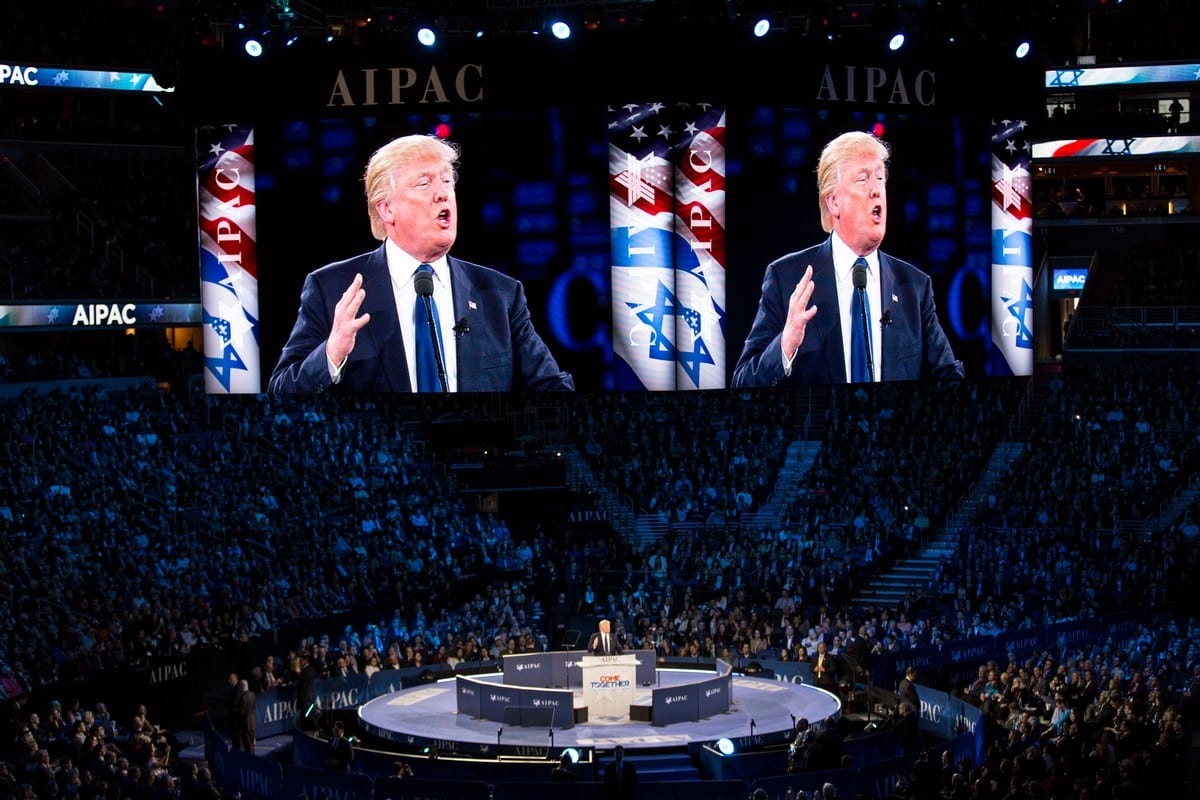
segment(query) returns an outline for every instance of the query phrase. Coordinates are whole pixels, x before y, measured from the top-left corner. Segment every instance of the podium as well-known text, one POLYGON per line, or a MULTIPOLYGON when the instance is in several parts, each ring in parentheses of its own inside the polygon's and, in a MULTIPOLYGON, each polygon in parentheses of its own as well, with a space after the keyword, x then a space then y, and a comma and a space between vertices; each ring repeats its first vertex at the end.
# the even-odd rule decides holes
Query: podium
POLYGON ((583 700, 588 709, 588 718, 590 722, 612 719, 628 720, 629 710, 635 698, 636 684, 637 657, 632 655, 616 656, 585 656, 581 657, 583 700))

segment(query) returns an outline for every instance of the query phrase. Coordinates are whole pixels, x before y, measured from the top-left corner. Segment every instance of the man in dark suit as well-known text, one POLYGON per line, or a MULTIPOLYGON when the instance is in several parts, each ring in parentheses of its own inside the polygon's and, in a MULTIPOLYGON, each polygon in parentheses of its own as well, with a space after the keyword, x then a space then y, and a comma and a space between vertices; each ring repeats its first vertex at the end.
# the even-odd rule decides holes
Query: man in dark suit
POLYGON ((920 702, 918 693, 916 687, 917 671, 914 667, 908 666, 903 677, 898 684, 897 697, 898 704, 902 705, 906 704, 914 709, 919 711, 920 707, 920 702))
POLYGON ((340 720, 333 723, 332 734, 329 744, 329 752, 325 763, 329 769, 340 772, 349 772, 354 759, 354 748, 346 736, 344 723, 340 720))
POLYGON ((323 267, 306 276, 297 320, 270 379, 269 390, 277 393, 339 391, 357 392, 574 390, 572 376, 562 371, 533 326, 521 283, 497 271, 447 256, 457 236, 457 208, 454 188, 458 150, 454 145, 431 136, 415 135, 398 138, 380 148, 370 159, 365 180, 373 236, 385 243, 374 251, 323 267), (433 315, 437 338, 429 334, 429 314, 433 315), (436 357, 440 350, 445 383, 436 357), (422 358, 424 349, 435 355, 422 358))
POLYGON ((637 778, 636 769, 633 764, 624 758, 624 749, 622 745, 617 745, 614 751, 614 760, 606 765, 603 776, 603 797, 607 800, 633 800, 637 795, 637 778))
POLYGON ((247 680, 243 679, 238 682, 238 730, 240 741, 238 749, 251 754, 255 753, 256 725, 256 695, 250 688, 247 680))
POLYGON ((611 631, 611 624, 609 620, 603 618, 598 625, 598 631, 592 634, 587 649, 590 654, 608 656, 622 654, 622 648, 617 638, 611 631))
POLYGON ((961 362, 956 360, 937 317, 930 278, 914 266, 878 251, 886 230, 887 209, 886 190, 888 146, 872 134, 850 131, 832 140, 824 149, 817 167, 822 226, 831 236, 821 244, 783 257, 767 266, 758 311, 734 371, 733 386, 761 386, 842 383, 851 380, 905 380, 964 377, 961 362), (870 358, 862 374, 856 375, 853 326, 861 324, 862 312, 854 314, 857 286, 854 272, 865 273, 864 297, 869 330, 863 352, 870 358))

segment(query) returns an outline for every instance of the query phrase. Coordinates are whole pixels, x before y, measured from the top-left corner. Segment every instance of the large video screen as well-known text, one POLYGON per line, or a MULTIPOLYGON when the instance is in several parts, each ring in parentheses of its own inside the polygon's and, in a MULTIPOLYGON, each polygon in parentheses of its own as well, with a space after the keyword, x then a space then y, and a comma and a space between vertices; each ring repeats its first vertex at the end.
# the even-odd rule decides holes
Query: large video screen
POLYGON ((313 292, 303 287, 315 269, 381 249, 369 222, 363 174, 373 152, 401 136, 438 136, 460 148, 456 171, 457 236, 448 254, 453 286, 458 261, 481 265, 520 283, 517 298, 456 294, 434 337, 458 391, 555 388, 661 391, 842 382, 850 378, 859 337, 850 323, 852 295, 867 301, 857 317, 874 379, 899 380, 1027 374, 1019 350, 1033 351, 1025 273, 1002 288, 994 285, 996 265, 1028 268, 1029 244, 1012 242, 1028 174, 997 161, 997 150, 1021 151, 1022 74, 1002 63, 988 78, 968 80, 956 69, 918 55, 850 65, 835 45, 798 55, 780 48, 747 60, 740 44, 727 42, 703 80, 690 80, 687 66, 659 61, 646 70, 611 65, 621 41, 591 47, 512 42, 460 45, 436 52, 337 53, 262 69, 256 94, 274 94, 271 103, 230 102, 214 90, 196 110, 202 237, 202 271, 223 300, 204 309, 206 385, 210 391, 411 391, 420 324, 399 325, 405 336, 384 331, 408 315, 413 290, 386 259, 353 262, 384 272, 363 278, 375 299, 395 291, 396 314, 376 312, 356 336, 361 358, 348 357, 343 368, 321 359, 321 344, 355 269, 313 292), (866 290, 851 289, 845 256, 822 225, 817 170, 823 147, 846 132, 871 133, 890 148, 883 199, 871 213, 887 216, 883 241, 868 259, 866 290), (813 295, 799 310, 815 309, 796 362, 779 365, 788 299, 801 274, 767 266, 801 250, 812 264, 813 295), (253 172, 253 188, 215 199, 214 172, 235 149, 253 172), (476 343, 509 351, 512 363, 509 381, 477 381, 476 343), (535 383, 527 370, 530 335, 538 340, 535 353, 570 381, 535 383), (240 242, 253 236, 253 263, 243 275, 239 256, 213 247, 220 231, 240 242), (301 333, 306 380, 272 383, 284 362, 294 363, 301 333), (745 371, 749 342, 766 343, 762 370, 745 371), (484 307, 504 302, 508 321, 496 326, 484 307), (233 130, 242 138, 228 146, 218 137, 233 130), (228 301, 252 289, 240 311, 228 301), (786 71, 788 81, 764 80, 786 71))

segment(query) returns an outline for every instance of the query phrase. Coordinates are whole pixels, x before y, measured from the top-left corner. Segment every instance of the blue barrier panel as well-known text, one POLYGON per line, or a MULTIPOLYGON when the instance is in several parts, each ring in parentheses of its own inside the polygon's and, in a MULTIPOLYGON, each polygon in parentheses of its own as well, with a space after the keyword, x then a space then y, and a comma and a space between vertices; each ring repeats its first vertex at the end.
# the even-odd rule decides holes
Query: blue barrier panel
POLYGON ((456 679, 456 694, 457 712, 470 718, 477 719, 481 717, 481 701, 485 685, 459 675, 456 679))
POLYGON ((797 684, 813 685, 814 681, 810 662, 805 662, 766 660, 758 661, 764 668, 772 671, 776 680, 797 684))
POLYGON ((263 738, 284 734, 291 731, 294 726, 296 695, 296 688, 293 684, 264 691, 256 694, 255 712, 256 716, 256 737, 263 738))
POLYGON ((503 684, 527 687, 539 687, 564 686, 565 684, 554 682, 555 673, 554 661, 563 659, 564 654, 541 653, 515 654, 506 656, 501 659, 503 671, 503 684))
POLYGON ((1007 653, 1013 653, 1016 658, 1023 659, 1045 648, 1046 642, 1044 629, 1039 627, 1024 629, 996 636, 996 645, 997 659, 1002 666, 1007 663, 1007 653))
POLYGON ((663 726, 685 721, 693 721, 699 718, 698 698, 699 694, 697 684, 655 689, 652 693, 652 725, 663 726))
POLYGON ((1094 641, 1097 633, 1096 621, 1084 619, 1058 623, 1047 626, 1046 637, 1046 643, 1057 656, 1061 658, 1067 653, 1072 651, 1079 643, 1094 641))
POLYGON ((713 678, 697 685, 698 720, 728 711, 731 703, 731 692, 732 676, 728 674, 713 678))
POLYGON ((573 709, 574 693, 567 689, 543 689, 523 688, 518 691, 522 710, 520 724, 524 726, 570 728, 574 726, 573 709))
POLYGON ((368 680, 365 674, 360 673, 353 675, 322 679, 315 682, 316 709, 320 711, 341 709, 356 708, 368 700, 368 680))
POLYGON ((920 703, 919 728, 922 732, 943 740, 951 738, 950 717, 946 708, 949 696, 944 692, 923 686, 916 686, 920 703))
POLYGON ((889 653, 883 660, 883 664, 880 675, 876 681, 876 685, 890 690, 894 689, 904 674, 906 668, 910 666, 915 667, 918 671, 929 668, 935 668, 940 664, 941 654, 938 648, 933 646, 926 646, 889 653))
POLYGON ((1105 638, 1111 637, 1114 644, 1119 646, 1127 640, 1137 636, 1141 627, 1151 621, 1144 610, 1139 610, 1105 615, 1099 618, 1097 629, 1103 632, 1105 638))
POLYGON ((893 758, 901 752, 899 739, 893 729, 887 727, 872 733, 860 733, 851 738, 847 738, 843 743, 845 754, 850 756, 853 764, 857 766, 867 764, 873 761, 893 758))
POLYGON ((282 771, 279 763, 236 750, 230 750, 219 762, 220 770, 218 774, 218 763, 214 763, 213 768, 214 776, 223 789, 230 794, 237 794, 244 800, 279 800, 282 786, 282 771))
POLYGON ((520 690, 516 687, 507 687, 496 685, 477 684, 480 688, 480 718, 496 721, 504 721, 507 709, 519 707, 520 690))
POLYGON ((285 766, 283 770, 282 799, 296 798, 302 795, 311 798, 327 797, 331 800, 373 800, 373 781, 369 777, 357 774, 337 772, 325 769, 316 769, 297 766, 285 766))
POLYGON ((858 770, 858 791, 870 797, 886 798, 890 796, 901 781, 908 782, 917 756, 902 756, 865 765, 858 770))
POLYGON ((960 640, 951 641, 942 646, 942 658, 943 662, 986 661, 996 657, 996 641, 994 636, 979 636, 960 640))

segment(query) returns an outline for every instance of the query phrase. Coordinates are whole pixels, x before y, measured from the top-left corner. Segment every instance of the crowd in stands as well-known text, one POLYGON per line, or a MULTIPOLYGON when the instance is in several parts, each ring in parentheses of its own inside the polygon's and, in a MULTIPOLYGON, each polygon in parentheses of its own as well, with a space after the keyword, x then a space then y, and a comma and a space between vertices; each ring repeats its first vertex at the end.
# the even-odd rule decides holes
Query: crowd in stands
POLYGON ((1121 518, 1144 519, 1153 513, 1180 477, 1195 471, 1200 447, 1194 410, 1200 397, 1200 370, 1190 364, 1181 364, 1152 376, 1133 369, 1098 369, 1051 381, 1049 395, 1022 457, 1010 466, 982 511, 981 522, 1003 528, 1039 526, 1111 530, 1121 518))
POLYGON ((619 488, 639 511, 669 522, 704 521, 714 514, 732 518, 757 509, 770 495, 778 468, 786 454, 792 420, 791 398, 785 395, 749 397, 743 392, 715 395, 641 396, 619 393, 581 397, 575 407, 577 441, 601 483, 619 488))
MULTIPOLYGON (((998 498, 930 585, 893 608, 852 608, 850 593, 885 557, 915 546, 921 516, 938 522, 977 476, 1015 408, 1015 389, 1005 382, 833 389, 825 412, 823 444, 806 483, 822 489, 793 504, 781 525, 737 524, 738 495, 750 494, 749 511, 773 502, 769 492, 794 432, 787 396, 705 393, 678 397, 580 396, 565 401, 599 482, 627 486, 645 510, 690 500, 697 508, 674 521, 720 518, 720 524, 679 525, 669 538, 640 550, 611 530, 584 529, 550 519, 523 526, 468 506, 441 475, 420 426, 440 416, 438 402, 422 399, 184 398, 150 389, 109 395, 80 387, 0 402, 0 539, 7 548, 0 567, 0 615, 15 622, 0 635, 3 686, 13 724, 28 724, 30 710, 11 701, 104 670, 132 669, 155 657, 219 647, 282 630, 275 679, 287 680, 301 655, 323 674, 439 663, 454 666, 552 646, 573 615, 607 616, 626 643, 699 658, 811 660, 819 651, 868 655, 1128 608, 1179 609, 1197 572, 1196 549, 1181 528, 1152 541, 1112 535, 1114 507, 1088 492, 1112 484, 1124 489, 1114 508, 1123 515, 1144 511, 1155 483, 1167 487, 1194 464, 1196 376, 1177 373, 1151 383, 1126 372, 1057 379, 1027 451, 995 494, 998 498), (637 458, 642 480, 625 480, 622 463, 637 458), (352 624, 332 629, 327 619, 352 611, 352 624), (1048 436, 1074 419, 1079 434, 1048 436), (1079 495, 1078 513, 1061 500, 1079 495)), ((1183 628, 1169 641, 1152 640, 1154 673, 1197 665, 1197 631, 1183 628)), ((484 419, 497 412, 490 399, 471 398, 462 414, 484 419)), ((1127 660, 1108 665, 1133 679, 1127 660)), ((27 765, 14 755, 13 774, 27 765)))
POLYGON ((196 297, 198 282, 194 192, 188 189, 188 163, 181 146, 146 151, 142 148, 113 146, 101 152, 43 145, 20 145, 20 152, 6 158, 6 168, 22 171, 29 183, 7 195, 26 197, 23 203, 7 209, 9 216, 0 223, 0 277, 0 292, 11 299, 196 297))
POLYGON ((960 691, 984 709, 988 731, 986 755, 980 764, 966 758, 956 764, 946 753, 940 760, 925 750, 918 756, 910 781, 896 791, 895 797, 976 800, 1082 798, 1182 797, 1188 790, 1190 745, 1200 703, 1200 625, 1192 618, 1183 627, 1171 623, 1156 631, 1145 628, 1130 641, 1108 639, 1058 653, 1046 652, 1026 660, 992 661, 980 668, 978 678, 960 691))
POLYGON ((1142 242, 1131 249, 1125 262, 1117 266, 1115 284, 1106 304, 1112 306, 1177 306, 1200 305, 1200 287, 1196 286, 1194 277, 1200 267, 1200 249, 1193 245, 1168 245, 1149 242, 1142 242))

